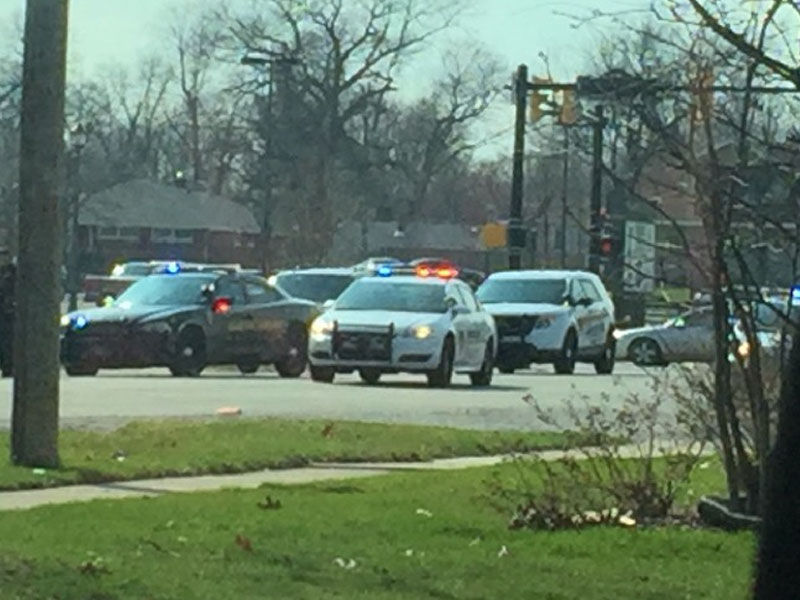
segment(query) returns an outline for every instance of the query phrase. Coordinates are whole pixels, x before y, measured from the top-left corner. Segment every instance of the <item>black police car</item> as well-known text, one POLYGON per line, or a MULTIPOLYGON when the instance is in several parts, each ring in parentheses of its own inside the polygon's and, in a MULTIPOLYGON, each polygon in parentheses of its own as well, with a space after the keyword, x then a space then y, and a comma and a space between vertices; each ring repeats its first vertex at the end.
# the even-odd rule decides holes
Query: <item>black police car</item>
POLYGON ((234 364, 244 373, 253 373, 263 364, 273 364, 281 377, 299 377, 306 368, 308 324, 320 313, 314 303, 291 298, 261 277, 235 271, 181 270, 179 265, 168 265, 162 273, 150 275, 134 283, 109 306, 71 313, 62 317, 61 361, 69 375, 95 375, 100 368, 139 368, 167 366, 174 376, 198 376, 207 365, 234 364))

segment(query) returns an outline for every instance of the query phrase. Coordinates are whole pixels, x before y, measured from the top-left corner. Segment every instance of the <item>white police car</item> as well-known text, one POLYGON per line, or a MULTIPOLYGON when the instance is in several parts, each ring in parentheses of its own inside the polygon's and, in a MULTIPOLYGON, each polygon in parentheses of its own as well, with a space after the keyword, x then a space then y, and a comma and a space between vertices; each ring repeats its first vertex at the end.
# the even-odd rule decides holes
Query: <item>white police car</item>
POLYGON ((600 278, 590 272, 544 270, 540 271, 511 271, 492 274, 477 291, 477 298, 495 318, 499 339, 497 365, 501 372, 509 373, 520 368, 527 368, 532 363, 552 363, 559 374, 570 374, 574 372, 576 361, 593 362, 597 373, 609 374, 613 371, 615 357, 614 306, 600 278))
POLYGON ((358 279, 339 297, 331 308, 312 323, 309 338, 310 375, 315 382, 332 382, 336 373, 358 371, 363 381, 370 384, 377 383, 382 374, 404 372, 426 374, 430 387, 444 387, 449 385, 454 371, 469 374, 473 385, 484 386, 491 384, 497 345, 497 336, 493 319, 477 302, 469 286, 453 276, 458 275, 453 269, 425 270, 417 274, 413 270, 392 272, 392 267, 382 265, 376 276, 358 279))

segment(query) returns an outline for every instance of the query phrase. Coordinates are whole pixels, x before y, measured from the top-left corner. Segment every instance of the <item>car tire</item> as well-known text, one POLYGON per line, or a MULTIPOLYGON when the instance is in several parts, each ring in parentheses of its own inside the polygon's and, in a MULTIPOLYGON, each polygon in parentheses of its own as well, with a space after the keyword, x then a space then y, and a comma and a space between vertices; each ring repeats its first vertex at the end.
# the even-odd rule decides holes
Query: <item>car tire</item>
POLYGON ((176 349, 172 364, 168 367, 174 377, 198 377, 202 372, 206 365, 206 353, 205 336, 200 328, 190 327, 179 333, 176 343, 176 349))
POLYGON ((362 381, 368 385, 376 385, 379 381, 382 374, 380 370, 373 368, 364 368, 359 370, 359 375, 362 381))
POLYGON ((616 344, 614 339, 612 336, 608 336, 601 355, 594 362, 595 370, 597 374, 608 375, 612 374, 615 366, 616 350, 616 344))
POLYGON ((312 381, 320 383, 332 383, 334 380, 336 372, 333 367, 321 367, 310 365, 309 368, 310 374, 312 381))
POLYGON ((492 340, 489 340, 485 349, 481 370, 475 373, 471 373, 470 376, 471 385, 475 387, 486 387, 490 386, 492 381, 494 368, 494 345, 492 340))
POLYGON ((452 337, 447 337, 443 345, 440 357, 440 361, 438 367, 427 374, 428 386, 435 388, 445 388, 449 386, 451 382, 453 373, 454 345, 452 337))
POLYGON ((638 366, 661 366, 665 365, 662 351, 659 345, 655 340, 645 337, 640 337, 631 342, 628 351, 628 355, 631 361, 638 366))
POLYGON ((576 358, 578 346, 578 339, 574 330, 570 329, 566 334, 559 357, 554 363, 555 373, 565 375, 573 374, 576 366, 576 358))
POLYGON ((502 374, 514 374, 516 369, 513 367, 498 366, 498 371, 502 374))
POLYGON ((240 361, 237 365, 238 370, 243 374, 248 375, 253 374, 257 372, 260 366, 259 362, 256 360, 247 360, 245 361, 240 361))
POLYGON ((307 334, 303 326, 291 326, 287 335, 288 343, 287 355, 275 363, 275 368, 280 377, 285 378, 298 378, 304 373, 308 365, 308 343, 307 334))
POLYGON ((71 377, 89 377, 96 376, 99 370, 98 368, 90 365, 71 365, 65 367, 65 372, 71 377))

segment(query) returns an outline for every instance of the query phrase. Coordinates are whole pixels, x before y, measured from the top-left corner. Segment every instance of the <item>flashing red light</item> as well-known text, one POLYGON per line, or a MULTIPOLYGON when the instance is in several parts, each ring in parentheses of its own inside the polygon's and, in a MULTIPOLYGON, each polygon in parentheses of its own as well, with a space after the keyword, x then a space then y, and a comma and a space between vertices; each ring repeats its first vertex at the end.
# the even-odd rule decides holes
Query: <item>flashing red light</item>
POLYGON ((435 272, 439 278, 448 279, 456 277, 458 274, 458 270, 450 267, 441 267, 435 272))
POLYGON ((613 242, 610 238, 605 238, 600 240, 600 250, 603 255, 610 255, 613 249, 613 242))
POLYGON ((416 275, 420 277, 429 277, 431 274, 431 270, 429 267, 425 266, 419 266, 416 270, 416 275))
POLYGON ((231 309, 232 305, 232 301, 230 298, 222 297, 214 300, 212 307, 212 312, 215 314, 224 314, 228 313, 231 309))

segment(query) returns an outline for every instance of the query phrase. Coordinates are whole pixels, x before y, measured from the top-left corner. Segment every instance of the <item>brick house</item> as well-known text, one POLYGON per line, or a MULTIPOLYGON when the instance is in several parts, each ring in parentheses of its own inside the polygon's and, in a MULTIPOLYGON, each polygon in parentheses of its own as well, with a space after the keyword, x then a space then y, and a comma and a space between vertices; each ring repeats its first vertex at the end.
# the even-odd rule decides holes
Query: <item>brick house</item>
POLYGON ((245 206, 207 192, 143 179, 138 179, 118 184, 88 197, 80 204, 78 220, 82 272, 106 272, 114 263, 132 260, 170 259, 203 262, 238 263, 250 267, 258 266, 261 260, 259 242, 261 230, 252 213, 245 206))

